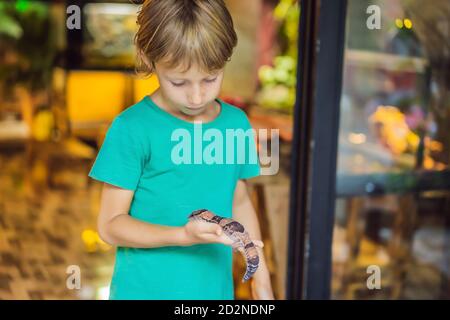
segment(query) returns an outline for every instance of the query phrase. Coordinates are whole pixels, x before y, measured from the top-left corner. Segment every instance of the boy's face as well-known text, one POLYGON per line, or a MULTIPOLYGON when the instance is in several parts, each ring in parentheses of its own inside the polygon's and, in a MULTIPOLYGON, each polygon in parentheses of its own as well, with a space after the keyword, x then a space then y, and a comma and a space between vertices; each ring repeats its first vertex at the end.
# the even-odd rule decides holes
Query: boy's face
POLYGON ((179 69, 168 69, 163 64, 155 63, 155 72, 158 77, 161 91, 166 101, 173 108, 187 115, 194 116, 202 114, 219 94, 222 84, 224 68, 211 74, 203 73, 194 65, 185 73, 181 73, 179 69))

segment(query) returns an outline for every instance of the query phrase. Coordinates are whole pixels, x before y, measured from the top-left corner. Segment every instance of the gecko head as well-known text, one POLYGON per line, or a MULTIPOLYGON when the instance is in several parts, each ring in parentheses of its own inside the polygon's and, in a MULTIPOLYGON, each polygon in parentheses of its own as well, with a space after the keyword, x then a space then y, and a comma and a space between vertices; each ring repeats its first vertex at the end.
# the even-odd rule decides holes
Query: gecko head
POLYGON ((205 209, 198 209, 200 210, 196 210, 191 213, 188 218, 193 218, 202 214, 204 212, 209 210, 205 209))

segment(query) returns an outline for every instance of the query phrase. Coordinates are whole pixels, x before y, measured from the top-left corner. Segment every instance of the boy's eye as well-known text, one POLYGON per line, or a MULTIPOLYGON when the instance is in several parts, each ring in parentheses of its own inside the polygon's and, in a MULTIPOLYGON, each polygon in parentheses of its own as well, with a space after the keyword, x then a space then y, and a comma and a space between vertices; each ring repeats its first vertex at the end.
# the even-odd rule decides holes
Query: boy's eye
POLYGON ((209 83, 215 82, 217 78, 217 77, 213 79, 206 79, 205 81, 209 83))
MULTIPOLYGON (((171 84, 177 87, 180 87, 184 85, 185 83, 186 82, 177 83, 171 82, 171 84)), ((210 79, 205 79, 204 81, 208 83, 212 83, 216 81, 217 80, 217 76, 216 78, 210 79)))

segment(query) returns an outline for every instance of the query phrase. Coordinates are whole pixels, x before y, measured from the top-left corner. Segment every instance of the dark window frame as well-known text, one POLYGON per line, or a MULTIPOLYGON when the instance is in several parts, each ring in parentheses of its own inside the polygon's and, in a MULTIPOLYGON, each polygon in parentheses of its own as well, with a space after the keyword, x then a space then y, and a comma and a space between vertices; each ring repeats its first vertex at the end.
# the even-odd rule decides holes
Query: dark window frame
POLYGON ((347 1, 343 0, 300 0, 301 13, 299 27, 299 49, 297 81, 297 92, 294 116, 294 139, 292 147, 292 168, 289 233, 288 263, 286 293, 287 299, 329 299, 331 278, 331 249, 334 218, 337 147, 339 128, 339 117, 342 80, 342 74, 347 1))

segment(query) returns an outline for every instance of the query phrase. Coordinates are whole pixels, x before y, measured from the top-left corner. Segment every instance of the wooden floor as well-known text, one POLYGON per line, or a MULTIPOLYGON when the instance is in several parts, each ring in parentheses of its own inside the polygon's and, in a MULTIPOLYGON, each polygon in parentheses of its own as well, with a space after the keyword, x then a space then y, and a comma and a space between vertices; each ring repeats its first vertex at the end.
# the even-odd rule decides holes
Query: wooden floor
POLYGON ((0 299, 100 299, 106 297, 114 262, 114 250, 110 247, 100 243, 95 239, 96 217, 100 185, 87 183, 85 171, 79 170, 63 170, 58 173, 61 184, 58 188, 49 189, 46 185, 48 172, 44 163, 35 162, 32 168, 27 168, 25 154, 20 152, 8 155, 0 153, 0 299), (69 276, 74 275, 69 266, 79 267, 81 289, 69 289, 67 283, 69 276))

